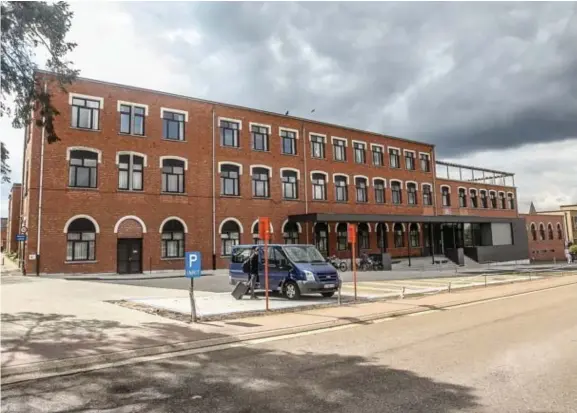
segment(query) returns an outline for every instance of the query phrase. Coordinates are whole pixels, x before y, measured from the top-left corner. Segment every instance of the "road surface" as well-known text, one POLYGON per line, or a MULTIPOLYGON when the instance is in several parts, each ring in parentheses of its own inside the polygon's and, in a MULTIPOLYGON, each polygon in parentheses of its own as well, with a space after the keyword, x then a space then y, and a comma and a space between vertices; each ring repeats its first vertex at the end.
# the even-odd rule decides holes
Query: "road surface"
POLYGON ((281 338, 259 340, 243 346, 198 354, 6 386, 2 387, 2 411, 15 413, 104 411, 109 412, 182 412, 253 413, 287 412, 408 413, 492 412, 555 413, 577 412, 577 284, 564 287, 440 311, 434 309, 416 316, 407 316, 372 324, 345 326, 336 329, 281 338))

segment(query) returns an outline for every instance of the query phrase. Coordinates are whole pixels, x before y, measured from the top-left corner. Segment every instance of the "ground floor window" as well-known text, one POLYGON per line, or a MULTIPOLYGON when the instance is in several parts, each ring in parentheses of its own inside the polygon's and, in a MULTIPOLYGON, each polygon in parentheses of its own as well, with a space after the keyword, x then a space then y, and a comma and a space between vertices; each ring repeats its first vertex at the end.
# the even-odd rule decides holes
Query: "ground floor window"
POLYGON ((348 241, 347 224, 345 223, 339 223, 337 227, 337 250, 339 251, 343 251, 347 250, 348 245, 348 241))
POLYGON ((161 246, 161 258, 179 258, 184 257, 184 248, 185 244, 184 227, 180 221, 174 219, 165 223, 162 229, 161 246))
POLYGON ((394 226, 394 243, 396 248, 400 248, 404 247, 404 228, 402 224, 397 222, 394 226))
POLYGON ((221 230, 221 256, 230 256, 234 246, 239 245, 240 241, 240 230, 239 226, 235 221, 229 220, 222 225, 221 230))
POLYGON ((298 244, 299 242, 299 229, 297 224, 293 222, 289 222, 284 226, 283 235, 284 243, 287 244, 298 244))
POLYGON ((318 223, 315 227, 315 245, 318 250, 322 253, 326 255, 328 252, 328 228, 327 224, 322 223, 318 223))
POLYGON ((367 224, 362 223, 358 225, 358 238, 359 248, 362 249, 369 249, 370 247, 369 233, 369 229, 367 224))
POLYGON ((413 247, 419 247, 420 245, 420 239, 419 228, 417 224, 414 223, 410 225, 410 230, 409 234, 410 240, 410 246, 413 247))
POLYGON ((88 261, 95 260, 95 244, 96 232, 94 224, 89 219, 83 218, 78 218, 71 223, 68 227, 67 236, 67 248, 66 261, 88 261))

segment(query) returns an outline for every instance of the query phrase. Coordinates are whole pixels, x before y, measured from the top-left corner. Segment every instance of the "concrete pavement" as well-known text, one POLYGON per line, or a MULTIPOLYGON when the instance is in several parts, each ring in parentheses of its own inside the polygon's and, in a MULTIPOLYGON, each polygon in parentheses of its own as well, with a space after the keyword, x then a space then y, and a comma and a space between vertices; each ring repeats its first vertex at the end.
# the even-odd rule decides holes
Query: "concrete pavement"
MULTIPOLYGON (((301 334, 251 341, 239 346, 201 352, 68 376, 2 386, 2 412, 18 413, 90 411, 125 412, 214 412, 261 413, 277 412, 360 413, 407 412, 440 413, 464 412, 475 413, 575 413, 577 404, 577 353, 577 285, 573 285, 463 306, 442 307, 448 293, 409 301, 433 308, 416 316, 380 319, 374 323, 347 325, 313 334, 301 334)), ((490 292, 525 289, 561 283, 562 278, 458 292, 450 297, 480 294, 487 298, 490 292)), ((376 304, 354 306, 358 309, 376 304)))

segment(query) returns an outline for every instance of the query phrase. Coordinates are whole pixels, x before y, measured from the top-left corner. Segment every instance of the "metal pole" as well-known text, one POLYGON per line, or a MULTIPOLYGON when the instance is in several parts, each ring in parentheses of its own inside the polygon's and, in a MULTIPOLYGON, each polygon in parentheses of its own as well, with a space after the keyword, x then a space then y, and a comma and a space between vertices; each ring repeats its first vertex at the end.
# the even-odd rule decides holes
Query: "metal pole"
POLYGON ((266 307, 266 311, 269 311, 269 278, 268 257, 268 238, 269 228, 267 228, 263 231, 265 231, 265 242, 264 246, 265 264, 265 291, 266 307))
POLYGON ((408 244, 408 266, 411 267, 411 244, 410 225, 411 224, 407 223, 407 227, 409 231, 407 232, 408 236, 407 238, 408 244))
POLYGON ((430 223, 429 227, 430 243, 430 248, 432 260, 432 264, 436 263, 435 262, 434 255, 434 245, 433 226, 435 224, 431 223, 430 223))
POLYGON ((357 298, 357 279, 356 258, 356 246, 354 241, 351 245, 352 247, 352 262, 353 272, 354 292, 354 299, 356 302, 357 298))
POLYGON ((190 287, 189 292, 191 308, 191 322, 193 323, 197 321, 197 317, 195 301, 194 294, 194 278, 190 278, 190 287))

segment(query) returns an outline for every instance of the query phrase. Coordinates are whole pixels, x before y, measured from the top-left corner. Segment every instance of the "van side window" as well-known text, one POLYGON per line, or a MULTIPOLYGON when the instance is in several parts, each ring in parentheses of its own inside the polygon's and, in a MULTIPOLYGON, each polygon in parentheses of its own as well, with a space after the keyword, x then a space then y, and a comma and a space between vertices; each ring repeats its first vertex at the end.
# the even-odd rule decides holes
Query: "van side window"
MULTIPOLYGON (((280 261, 282 258, 284 254, 280 251, 279 247, 269 247, 268 250, 268 261, 270 266, 278 266, 280 261)), ((261 254, 261 262, 264 266, 265 261, 264 260, 264 254, 261 254)), ((285 260, 286 262, 286 258, 285 256, 285 260)))
POLYGON ((231 261, 234 263, 244 263, 249 256, 251 251, 250 248, 237 248, 232 251, 231 261))

